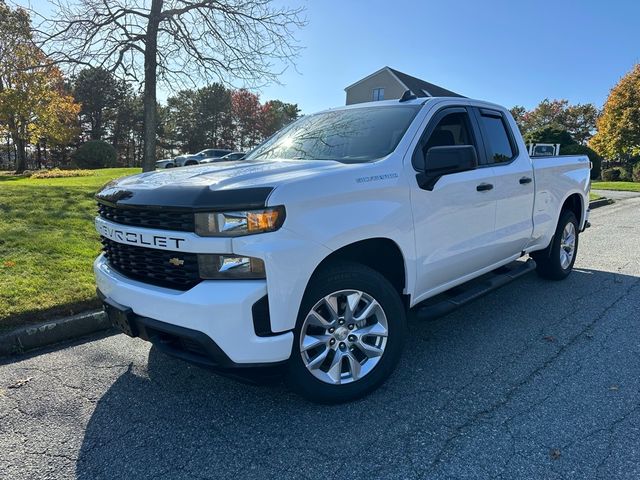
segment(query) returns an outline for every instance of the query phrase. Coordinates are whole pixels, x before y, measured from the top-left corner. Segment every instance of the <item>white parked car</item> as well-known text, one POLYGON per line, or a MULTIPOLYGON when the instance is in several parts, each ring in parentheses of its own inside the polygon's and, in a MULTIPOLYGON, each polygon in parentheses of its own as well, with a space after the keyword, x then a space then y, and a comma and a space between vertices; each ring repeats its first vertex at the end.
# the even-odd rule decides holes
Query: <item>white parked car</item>
POLYGON ((509 111, 500 106, 466 98, 408 98, 348 106, 303 117, 257 148, 241 163, 145 173, 113 182, 98 193, 99 214, 95 222, 105 249, 93 265, 98 288, 112 322, 129 335, 149 340, 167 353, 217 368, 282 365, 291 384, 304 395, 318 402, 340 402, 357 398, 378 387, 392 372, 402 353, 408 307, 427 315, 440 314, 534 269, 543 277, 558 280, 569 276, 576 258, 579 235, 588 225, 590 163, 586 156, 531 158, 509 111))
POLYGON ((217 159, 222 157, 232 152, 232 150, 224 149, 206 149, 194 154, 181 155, 174 158, 174 162, 175 166, 189 166, 198 164, 204 160, 209 159, 217 159))

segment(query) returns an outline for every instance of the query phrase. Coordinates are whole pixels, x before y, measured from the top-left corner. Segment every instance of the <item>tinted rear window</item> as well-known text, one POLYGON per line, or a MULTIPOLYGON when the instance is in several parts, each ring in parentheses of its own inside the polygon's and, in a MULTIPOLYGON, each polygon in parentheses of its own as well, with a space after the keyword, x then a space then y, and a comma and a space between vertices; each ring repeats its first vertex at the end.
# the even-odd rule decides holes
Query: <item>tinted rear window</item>
POLYGON ((488 144, 489 154, 489 162, 496 163, 508 162, 513 158, 514 154, 504 121, 501 117, 495 116, 481 115, 481 119, 483 124, 485 136, 485 140, 488 144))

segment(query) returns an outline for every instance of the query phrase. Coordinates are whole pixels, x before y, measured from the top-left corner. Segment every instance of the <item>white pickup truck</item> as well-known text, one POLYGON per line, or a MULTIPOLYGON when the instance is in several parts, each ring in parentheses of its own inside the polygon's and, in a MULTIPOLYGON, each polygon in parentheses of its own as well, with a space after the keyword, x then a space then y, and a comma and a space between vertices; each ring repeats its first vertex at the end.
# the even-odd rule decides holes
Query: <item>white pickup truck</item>
POLYGON ((280 132, 241 161, 140 174, 109 183, 97 195, 100 210, 95 222, 105 250, 94 263, 98 292, 113 323, 131 336, 147 339, 169 354, 218 369, 282 365, 291 384, 305 396, 320 403, 352 400, 376 388, 390 375, 401 355, 408 308, 429 315, 443 313, 534 268, 544 278, 563 279, 571 272, 578 248, 578 235, 588 224, 590 163, 586 156, 546 157, 532 160, 508 110, 490 103, 462 98, 417 98, 405 94, 403 99, 342 107, 303 117, 280 132))

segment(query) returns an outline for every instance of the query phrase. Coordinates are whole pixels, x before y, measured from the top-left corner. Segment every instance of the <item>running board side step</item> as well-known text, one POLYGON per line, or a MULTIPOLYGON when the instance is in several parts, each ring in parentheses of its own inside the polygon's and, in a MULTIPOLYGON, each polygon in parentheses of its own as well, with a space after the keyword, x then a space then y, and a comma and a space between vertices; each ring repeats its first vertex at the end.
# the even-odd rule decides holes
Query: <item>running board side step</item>
POLYGON ((536 268, 536 263, 532 258, 525 261, 515 261, 478 278, 456 287, 448 291, 426 300, 414 308, 415 314, 418 318, 425 319, 432 319, 449 313, 465 304, 501 287, 526 274, 532 271, 536 268))

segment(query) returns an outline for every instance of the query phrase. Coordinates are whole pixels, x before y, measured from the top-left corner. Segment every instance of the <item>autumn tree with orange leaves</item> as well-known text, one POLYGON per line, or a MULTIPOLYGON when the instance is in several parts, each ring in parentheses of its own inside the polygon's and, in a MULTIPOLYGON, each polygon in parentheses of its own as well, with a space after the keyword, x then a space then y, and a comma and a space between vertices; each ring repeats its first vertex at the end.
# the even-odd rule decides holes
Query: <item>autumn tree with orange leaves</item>
POLYGON ((604 157, 611 160, 628 161, 640 157, 640 64, 637 64, 625 75, 611 91, 605 103, 602 114, 599 118, 597 124, 598 133, 590 140, 590 146, 597 152, 604 157))
POLYGON ((33 42, 29 14, 22 8, 12 9, 0 0, 0 125, 9 132, 16 149, 16 172, 23 172, 26 167, 26 148, 29 143, 39 144, 41 140, 57 145, 64 145, 70 142, 77 132, 77 118, 80 107, 66 91, 61 71, 55 66, 43 66, 48 63, 43 53, 33 42))

